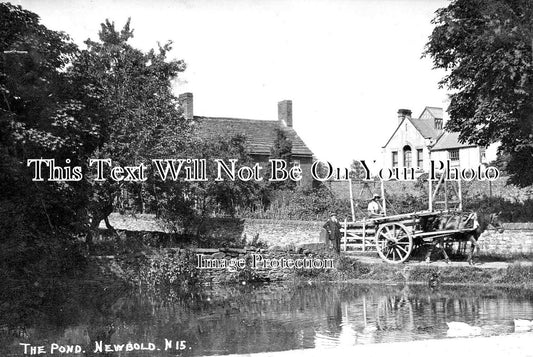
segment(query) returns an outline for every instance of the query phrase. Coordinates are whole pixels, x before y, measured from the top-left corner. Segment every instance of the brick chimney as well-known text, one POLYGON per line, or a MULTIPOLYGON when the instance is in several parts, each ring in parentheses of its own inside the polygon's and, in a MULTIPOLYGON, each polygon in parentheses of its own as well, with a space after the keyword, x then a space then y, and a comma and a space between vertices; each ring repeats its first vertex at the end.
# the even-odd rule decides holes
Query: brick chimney
POLYGON ((187 93, 183 93, 179 95, 178 100, 181 107, 183 111, 184 118, 188 120, 194 119, 193 118, 194 114, 193 109, 193 94, 188 92, 187 93))
POLYGON ((278 103, 278 119, 282 125, 290 127, 292 127, 293 123, 292 116, 292 100, 284 100, 279 102, 278 103))
POLYGON ((411 118, 412 112, 411 110, 407 109, 399 109, 397 113, 398 115, 398 124, 400 124, 404 118, 411 118))

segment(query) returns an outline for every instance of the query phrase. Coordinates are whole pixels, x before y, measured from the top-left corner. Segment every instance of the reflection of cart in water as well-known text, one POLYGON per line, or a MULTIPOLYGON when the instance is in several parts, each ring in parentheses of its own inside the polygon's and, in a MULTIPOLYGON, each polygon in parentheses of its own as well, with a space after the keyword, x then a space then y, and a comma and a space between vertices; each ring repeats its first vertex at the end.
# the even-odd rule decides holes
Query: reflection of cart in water
MULTIPOLYGON (((462 212, 461 181, 445 181, 446 173, 444 171, 438 180, 428 179, 428 191, 429 195, 428 210, 396 215, 387 215, 385 194, 382 181, 381 186, 384 213, 382 217, 368 218, 351 222, 345 221, 341 230, 343 234, 341 247, 345 252, 354 251, 376 251, 383 260, 389 263, 401 263, 407 260, 416 248, 428 244, 453 242, 456 234, 472 232, 477 226, 477 217, 474 212, 462 212), (434 208, 440 206, 439 210, 434 208), (455 224, 445 224, 451 222, 455 224), (453 229, 448 229, 449 225, 453 229)), ((353 202, 352 198, 352 214, 354 217, 353 202)))

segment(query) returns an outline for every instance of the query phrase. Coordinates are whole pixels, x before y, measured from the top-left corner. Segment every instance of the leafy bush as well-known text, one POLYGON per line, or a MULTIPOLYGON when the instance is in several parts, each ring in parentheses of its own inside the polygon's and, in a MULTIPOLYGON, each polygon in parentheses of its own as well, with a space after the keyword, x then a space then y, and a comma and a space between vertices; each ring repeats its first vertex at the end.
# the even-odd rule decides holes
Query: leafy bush
POLYGON ((426 202, 418 197, 408 193, 405 194, 396 194, 388 195, 387 198, 389 202, 392 209, 388 209, 388 214, 398 214, 409 213, 418 211, 427 210, 427 202, 426 202))
MULTIPOLYGON (((287 190, 271 192, 270 206, 261 210, 240 210, 239 217, 275 219, 310 220, 326 220, 330 212, 337 212, 338 217, 351 220, 350 199, 340 199, 323 184, 311 189, 298 187, 294 190, 287 190)), ((469 210, 485 212, 502 212, 502 220, 509 222, 533 222, 533 198, 520 201, 516 199, 512 201, 507 197, 490 197, 478 194, 464 195, 463 202, 464 210, 469 210)), ((400 214, 424 210, 428 208, 426 183, 416 182, 412 190, 404 190, 386 193, 387 203, 387 213, 392 214, 400 214)), ((356 220, 365 217, 368 200, 354 199, 356 220)))
POLYGON ((484 212, 501 212, 500 218, 505 222, 533 222, 533 200, 529 199, 522 202, 516 201, 513 202, 508 200, 503 197, 491 197, 484 196, 473 199, 467 201, 465 205, 465 210, 474 210, 484 212))
POLYGON ((138 268, 138 281, 142 285, 154 288, 157 287, 184 287, 197 284, 199 281, 198 269, 196 267, 196 257, 194 253, 189 251, 181 251, 174 255, 159 255, 145 260, 138 268))
POLYGON ((244 269, 239 269, 234 279, 235 282, 242 283, 244 282, 249 283, 264 282, 267 280, 259 275, 258 270, 252 268, 253 262, 252 264, 252 259, 253 259, 251 254, 247 254, 245 257, 246 263, 244 269))
POLYGON ((273 219, 310 220, 324 220, 328 218, 330 212, 335 211, 339 217, 351 217, 349 200, 342 200, 337 198, 324 184, 314 188, 306 188, 298 187, 294 190, 280 190, 270 192, 269 207, 261 209, 243 209, 238 212, 240 217, 254 218, 273 219))
POLYGON ((371 270, 369 266, 365 264, 362 264, 359 260, 342 255, 337 262, 337 270, 344 276, 350 278, 358 278, 367 274, 371 272, 371 270))

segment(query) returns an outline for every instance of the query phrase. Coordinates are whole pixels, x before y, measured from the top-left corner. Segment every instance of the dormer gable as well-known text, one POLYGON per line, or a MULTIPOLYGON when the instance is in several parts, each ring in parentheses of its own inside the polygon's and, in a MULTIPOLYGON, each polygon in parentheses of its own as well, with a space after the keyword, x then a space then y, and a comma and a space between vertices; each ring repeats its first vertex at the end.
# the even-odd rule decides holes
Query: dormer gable
POLYGON ((426 106, 420 115, 418 119, 421 120, 425 120, 429 121, 432 128, 437 131, 442 132, 444 127, 443 116, 443 109, 439 107, 430 107, 426 106))

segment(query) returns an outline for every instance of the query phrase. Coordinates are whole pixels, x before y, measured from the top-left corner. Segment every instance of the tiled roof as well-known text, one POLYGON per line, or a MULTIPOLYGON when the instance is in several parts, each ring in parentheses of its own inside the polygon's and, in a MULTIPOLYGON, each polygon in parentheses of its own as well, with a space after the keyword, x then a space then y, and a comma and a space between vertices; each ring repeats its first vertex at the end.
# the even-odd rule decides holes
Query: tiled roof
POLYGON ((453 149, 457 148, 474 147, 477 145, 465 143, 460 143, 458 139, 460 133, 456 132, 445 132, 431 148, 432 151, 443 150, 453 149))
POLYGON ((387 142, 383 147, 384 149, 388 145, 398 130, 405 121, 405 120, 409 120, 421 135, 425 138, 435 139, 443 132, 434 129, 434 123, 433 119, 422 119, 404 118, 398 125, 393 133, 390 137, 387 142))
POLYGON ((295 130, 291 127, 283 126, 277 121, 254 120, 246 119, 194 116, 197 122, 197 135, 206 139, 215 138, 220 136, 227 137, 231 137, 237 135, 244 135, 247 140, 247 144, 251 154, 262 155, 270 155, 270 151, 276 139, 276 128, 282 129, 292 144, 292 155, 313 156, 312 152, 297 134, 295 130))
POLYGON ((433 139, 437 137, 437 136, 442 132, 436 129, 435 130, 435 126, 434 119, 417 119, 409 118, 410 121, 420 133, 424 138, 429 138, 433 139))
POLYGON ((434 116, 432 117, 439 118, 443 119, 443 108, 437 107, 428 107, 424 108, 426 109, 434 116))

